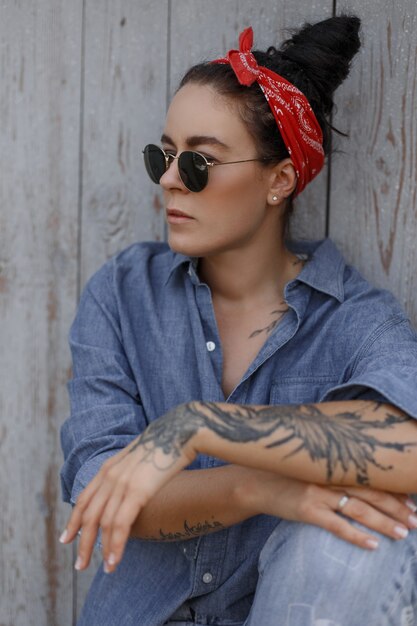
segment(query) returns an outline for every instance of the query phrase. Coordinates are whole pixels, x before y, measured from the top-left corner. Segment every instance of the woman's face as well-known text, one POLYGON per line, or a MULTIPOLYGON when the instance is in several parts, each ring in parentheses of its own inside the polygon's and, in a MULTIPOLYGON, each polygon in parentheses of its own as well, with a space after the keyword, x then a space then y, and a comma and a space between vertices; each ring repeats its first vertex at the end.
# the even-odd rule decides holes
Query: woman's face
MULTIPOLYGON (((159 181, 163 188, 169 233, 169 245, 174 251, 193 256, 206 256, 240 248, 250 243, 273 212, 278 236, 277 208, 267 205, 272 169, 256 161, 210 167, 207 186, 200 192, 194 193, 186 189, 179 176, 176 159, 159 181), (187 214, 189 218, 175 217, 175 210, 187 214)), ((162 149, 177 155, 185 150, 195 150, 217 163, 257 158, 255 143, 239 116, 234 102, 216 93, 213 88, 188 83, 176 93, 169 108, 162 140, 162 149)))

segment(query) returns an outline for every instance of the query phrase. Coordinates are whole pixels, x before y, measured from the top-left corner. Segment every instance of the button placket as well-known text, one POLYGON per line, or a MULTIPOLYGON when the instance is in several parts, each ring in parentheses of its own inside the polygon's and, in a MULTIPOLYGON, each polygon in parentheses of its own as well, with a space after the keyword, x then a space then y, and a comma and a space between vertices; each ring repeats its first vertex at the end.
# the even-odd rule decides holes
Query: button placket
POLYGON ((196 297, 197 305, 199 310, 205 343, 205 349, 209 355, 209 360, 214 372, 219 390, 219 397, 224 397, 221 391, 222 357, 220 339, 217 326, 210 289, 207 284, 201 283, 196 287, 196 297))

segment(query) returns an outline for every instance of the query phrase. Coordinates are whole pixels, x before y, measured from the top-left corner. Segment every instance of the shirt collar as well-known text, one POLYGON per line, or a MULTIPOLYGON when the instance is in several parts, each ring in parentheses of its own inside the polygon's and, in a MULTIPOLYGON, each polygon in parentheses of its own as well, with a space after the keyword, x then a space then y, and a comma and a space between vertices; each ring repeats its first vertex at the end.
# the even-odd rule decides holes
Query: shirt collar
MULTIPOLYGON (((343 302, 344 298, 344 292, 343 279, 345 264, 343 257, 330 239, 324 239, 324 240, 312 242, 302 241, 288 242, 288 248, 293 252, 297 254, 308 254, 308 261, 300 273, 293 282, 301 282, 317 290, 336 298, 339 302, 343 302)), ((187 271, 194 283, 198 282, 198 277, 196 271, 198 258, 186 256, 175 252, 173 258, 165 284, 169 282, 172 275, 180 266, 187 266, 187 271)))
POLYGON ((288 247, 295 253, 307 254, 309 259, 300 273, 292 282, 301 282, 316 290, 323 292, 335 298, 340 302, 344 302, 344 286, 343 281, 345 265, 345 261, 336 247, 330 239, 326 239, 316 242, 306 242, 300 241, 288 243, 288 247))
POLYGON ((198 257, 191 257, 183 255, 179 253, 174 253, 172 262, 170 267, 168 273, 165 283, 165 286, 169 282, 173 274, 179 267, 183 266, 187 266, 188 275, 197 277, 196 270, 197 265, 198 261, 198 257))

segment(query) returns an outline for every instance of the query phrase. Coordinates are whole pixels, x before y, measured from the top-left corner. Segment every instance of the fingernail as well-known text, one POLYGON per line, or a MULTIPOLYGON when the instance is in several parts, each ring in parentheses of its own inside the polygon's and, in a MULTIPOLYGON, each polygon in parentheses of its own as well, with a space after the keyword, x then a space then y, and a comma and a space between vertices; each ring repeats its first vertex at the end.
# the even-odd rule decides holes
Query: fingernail
POLYGON ((116 563, 116 557, 114 553, 110 553, 109 558, 108 556, 107 563, 110 565, 115 565, 116 563))
POLYGON ((374 550, 378 548, 379 544, 377 540, 373 539, 367 539, 366 542, 367 547, 374 550))
POLYGON ((409 525, 413 528, 417 528, 417 516, 413 515, 410 515, 408 518, 409 525))
POLYGON ((59 538, 59 541, 64 544, 68 536, 68 531, 69 530, 65 529, 59 538))
POLYGON ((81 557, 79 556, 78 556, 75 563, 74 567, 76 570, 80 570, 82 566, 83 562, 81 557))
POLYGON ((401 526, 395 526, 394 528, 394 532, 397 537, 401 538, 405 538, 407 537, 409 532, 408 529, 405 528, 401 526))
POLYGON ((417 510, 417 506, 412 499, 407 499, 406 504, 406 506, 412 510, 414 512, 416 512, 417 510))
POLYGON ((103 567, 104 573, 109 574, 110 572, 110 568, 107 562, 105 561, 104 560, 103 567))

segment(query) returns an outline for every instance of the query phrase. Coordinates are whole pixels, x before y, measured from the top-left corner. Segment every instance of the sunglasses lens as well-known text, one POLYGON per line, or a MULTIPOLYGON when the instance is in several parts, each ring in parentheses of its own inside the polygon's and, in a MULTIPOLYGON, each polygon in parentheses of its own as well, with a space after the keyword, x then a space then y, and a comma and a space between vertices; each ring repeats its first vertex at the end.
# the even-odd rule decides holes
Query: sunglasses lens
POLYGON ((153 144, 150 144, 145 147, 143 152, 144 156, 144 161, 147 172, 149 176, 154 183, 159 184, 160 179, 166 170, 166 162, 164 153, 161 148, 153 144))
POLYGON ((178 165, 180 177, 184 184, 190 191, 195 192, 202 191, 207 184, 208 180, 208 166, 203 156, 195 152, 189 151, 185 151, 180 154, 178 165))

